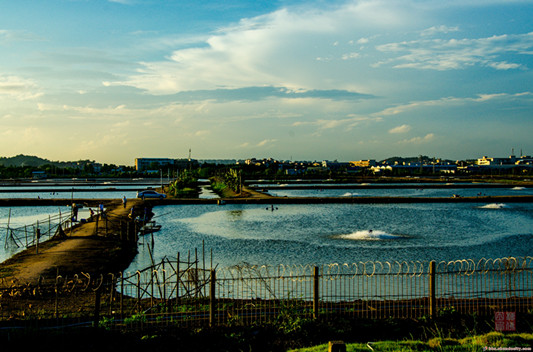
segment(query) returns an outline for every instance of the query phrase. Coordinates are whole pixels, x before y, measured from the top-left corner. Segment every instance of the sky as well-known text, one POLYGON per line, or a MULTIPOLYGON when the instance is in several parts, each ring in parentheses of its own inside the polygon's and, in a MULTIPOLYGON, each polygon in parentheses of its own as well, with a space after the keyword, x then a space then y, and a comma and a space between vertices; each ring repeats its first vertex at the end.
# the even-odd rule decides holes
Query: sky
POLYGON ((0 156, 33 155, 56 161, 94 160, 103 163, 133 165, 136 157, 186 158, 215 159, 273 158, 283 160, 332 160, 347 161, 424 155, 455 160, 494 156, 533 155, 533 1, 509 0, 231 0, 21 0, 0 2, 0 156))

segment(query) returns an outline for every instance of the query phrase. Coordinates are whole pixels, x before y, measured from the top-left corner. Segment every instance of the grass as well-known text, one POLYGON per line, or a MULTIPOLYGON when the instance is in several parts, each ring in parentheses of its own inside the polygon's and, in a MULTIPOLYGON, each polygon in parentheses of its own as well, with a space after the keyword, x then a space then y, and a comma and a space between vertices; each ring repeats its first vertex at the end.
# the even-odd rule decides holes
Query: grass
MULTIPOLYGON (((481 351, 485 347, 501 347, 505 348, 520 347, 529 347, 533 346, 533 334, 529 333, 513 334, 505 334, 498 332, 493 332, 482 335, 467 337, 462 339, 446 338, 433 338, 425 342, 417 340, 391 341, 382 341, 363 343, 350 343, 346 344, 346 352, 371 351, 442 351, 446 352, 451 351, 481 351)), ((323 344, 312 347, 289 350, 293 352, 321 352, 328 351, 328 344, 323 344)))

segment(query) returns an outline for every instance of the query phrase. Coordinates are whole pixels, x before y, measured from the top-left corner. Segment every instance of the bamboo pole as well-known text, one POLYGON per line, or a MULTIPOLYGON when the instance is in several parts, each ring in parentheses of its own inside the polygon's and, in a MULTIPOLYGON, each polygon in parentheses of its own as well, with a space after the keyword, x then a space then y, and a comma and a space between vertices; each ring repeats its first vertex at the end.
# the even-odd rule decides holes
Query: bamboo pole
POLYGON ((6 233, 5 242, 4 248, 7 248, 7 242, 9 234, 10 228, 9 229, 10 223, 11 211, 11 207, 9 210, 9 211, 7 227, 6 233))

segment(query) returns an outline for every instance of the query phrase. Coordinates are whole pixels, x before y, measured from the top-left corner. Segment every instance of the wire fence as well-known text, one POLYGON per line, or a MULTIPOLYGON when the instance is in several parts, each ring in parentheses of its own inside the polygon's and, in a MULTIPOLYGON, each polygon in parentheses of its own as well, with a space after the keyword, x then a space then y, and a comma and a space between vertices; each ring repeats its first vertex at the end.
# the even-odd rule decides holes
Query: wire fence
POLYGON ((75 223, 72 218, 72 215, 66 214, 59 211, 57 215, 50 215, 46 218, 37 221, 33 224, 15 227, 10 225, 11 211, 10 209, 9 212, 8 221, 5 227, 0 227, 0 231, 4 234, 4 248, 14 247, 17 248, 27 248, 54 237, 55 236, 64 235, 66 230, 72 227, 75 223))
POLYGON ((4 234, 4 249, 14 249, 16 250, 33 247, 38 251, 41 244, 50 239, 63 239, 70 236, 80 227, 85 224, 94 226, 91 231, 93 236, 110 237, 116 237, 126 242, 137 243, 139 234, 143 234, 144 227, 147 223, 146 219, 148 215, 145 213, 152 211, 145 208, 143 215, 139 210, 137 215, 142 215, 142 219, 135 221, 130 219, 126 220, 119 216, 108 213, 103 207, 93 209, 89 208, 90 212, 86 218, 78 218, 78 210, 84 207, 80 205, 73 204, 70 211, 66 212, 59 210, 56 215, 50 215, 29 225, 15 227, 10 225, 11 211, 10 209, 7 223, 4 227, 0 227, 0 235, 4 234))
POLYGON ((317 266, 308 265, 242 266, 220 269, 207 268, 198 255, 180 259, 179 254, 175 260, 165 259, 150 267, 132 274, 100 275, 81 274, 68 277, 57 275, 55 279, 42 280, 36 285, 22 285, 17 282, 0 281, 0 323, 19 322, 57 325, 80 324, 92 325, 101 324, 113 329, 141 329, 157 326, 247 325, 265 323, 288 324, 296 319, 333 319, 339 316, 378 319, 432 317, 450 309, 465 314, 492 315, 498 311, 530 312, 533 307, 533 257, 468 260, 445 262, 366 262, 317 266))

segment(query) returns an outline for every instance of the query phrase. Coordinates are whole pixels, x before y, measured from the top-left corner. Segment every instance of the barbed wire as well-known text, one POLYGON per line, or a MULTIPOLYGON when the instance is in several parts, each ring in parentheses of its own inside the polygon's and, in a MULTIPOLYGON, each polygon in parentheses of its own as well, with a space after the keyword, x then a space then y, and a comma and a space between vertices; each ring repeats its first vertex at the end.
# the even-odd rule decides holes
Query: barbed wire
MULTIPOLYGON (((176 270, 178 262, 167 260, 139 271, 132 274, 94 274, 83 272, 69 276, 57 275, 51 278, 45 278, 41 276, 36 284, 22 282, 15 278, 0 278, 0 295, 16 296, 37 295, 52 291, 56 293, 89 292, 94 292, 110 284, 116 285, 117 280, 122 280, 125 284, 134 286, 155 284, 156 289, 172 283, 183 286, 190 285, 202 290, 211 280, 210 269, 195 268, 196 261, 188 262, 180 262, 180 266, 186 265, 184 269, 176 270), (163 267, 164 263, 173 264, 170 269, 163 267)), ((327 281, 384 276, 413 278, 429 275, 429 261, 367 261, 341 264, 336 263, 320 265, 319 270, 320 279, 327 281)), ((259 282, 262 287, 273 294, 269 280, 273 279, 288 280, 295 282, 309 282, 313 280, 315 265, 292 265, 282 264, 277 266, 240 264, 232 267, 215 269, 217 281, 251 281, 259 282)), ((466 259, 439 262, 435 264, 437 275, 449 275, 469 277, 475 275, 483 276, 494 273, 505 275, 521 272, 533 273, 533 257, 525 257, 483 258, 478 260, 466 259)), ((145 294, 150 290, 144 287, 145 294)))

